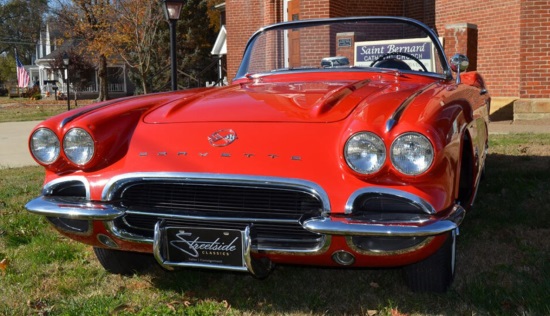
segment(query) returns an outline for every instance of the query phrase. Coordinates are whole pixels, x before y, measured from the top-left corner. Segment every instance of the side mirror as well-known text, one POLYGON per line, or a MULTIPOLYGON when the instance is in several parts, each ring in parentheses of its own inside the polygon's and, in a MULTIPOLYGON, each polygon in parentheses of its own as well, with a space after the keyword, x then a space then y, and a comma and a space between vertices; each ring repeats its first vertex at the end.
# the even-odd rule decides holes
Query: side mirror
POLYGON ((468 57, 462 54, 455 54, 450 60, 450 64, 452 71, 456 72, 457 73, 457 77, 456 82, 458 85, 460 82, 460 73, 466 71, 469 65, 469 61, 468 57))

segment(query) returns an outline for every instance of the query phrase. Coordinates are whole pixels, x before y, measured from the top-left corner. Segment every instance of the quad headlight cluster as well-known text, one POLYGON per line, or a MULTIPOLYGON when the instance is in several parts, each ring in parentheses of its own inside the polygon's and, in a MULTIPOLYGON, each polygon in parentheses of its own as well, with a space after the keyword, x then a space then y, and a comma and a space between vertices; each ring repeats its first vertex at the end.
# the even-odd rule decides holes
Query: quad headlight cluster
POLYGON ((54 132, 46 128, 39 128, 32 134, 30 142, 30 148, 33 155, 37 160, 44 164, 52 164, 58 159, 62 148, 65 155, 71 162, 77 165, 84 165, 90 161, 94 155, 95 147, 94 142, 90 134, 83 129, 79 128, 73 128, 66 133, 63 139, 62 146, 60 141, 54 132))
MULTIPOLYGON (((426 171, 432 164, 434 157, 434 149, 429 139, 420 133, 410 132, 398 136, 393 142, 389 150, 391 163, 398 171, 406 175, 419 175, 426 171)), ((345 159, 349 167, 358 172, 364 174, 373 174, 379 171, 383 166, 386 161, 387 155, 387 151, 384 143, 380 137, 373 133, 369 132, 360 132, 351 136, 346 143, 344 150, 345 159)))

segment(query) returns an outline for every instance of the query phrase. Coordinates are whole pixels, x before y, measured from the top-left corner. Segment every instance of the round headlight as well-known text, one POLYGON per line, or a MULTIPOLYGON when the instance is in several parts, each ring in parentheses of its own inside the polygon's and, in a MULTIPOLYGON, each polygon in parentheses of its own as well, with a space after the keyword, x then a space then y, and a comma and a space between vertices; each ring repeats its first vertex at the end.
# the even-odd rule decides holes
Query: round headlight
POLYGON ((370 132, 360 132, 350 137, 346 143, 344 153, 347 164, 354 170, 363 174, 371 174, 380 170, 384 163, 386 158, 386 150, 383 141, 376 135, 370 132))
POLYGON ((66 156, 69 160, 78 165, 84 165, 92 159, 94 152, 94 142, 91 136, 84 130, 80 128, 73 128, 66 133, 63 140, 63 148, 66 156))
POLYGON ((60 144, 59 140, 53 131, 49 129, 45 128, 38 128, 32 135, 30 141, 30 148, 33 155, 35 159, 44 164, 50 164, 56 161, 59 156, 60 150, 60 144))
POLYGON ((402 173, 408 175, 418 175, 426 171, 432 164, 434 157, 434 151, 431 142, 423 135, 416 133, 406 133, 399 136, 393 143, 391 147, 391 160, 394 167, 402 173))

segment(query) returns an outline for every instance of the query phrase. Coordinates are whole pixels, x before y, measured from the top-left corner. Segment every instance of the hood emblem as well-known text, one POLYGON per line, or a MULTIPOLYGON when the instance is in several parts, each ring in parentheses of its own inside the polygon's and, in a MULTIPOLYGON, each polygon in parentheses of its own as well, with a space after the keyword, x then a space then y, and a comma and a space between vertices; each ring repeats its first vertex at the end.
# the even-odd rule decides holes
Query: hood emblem
POLYGON ((222 147, 227 146, 234 142, 237 138, 237 136, 235 132, 231 129, 222 129, 224 130, 219 130, 208 136, 208 140, 212 146, 217 147, 222 147))

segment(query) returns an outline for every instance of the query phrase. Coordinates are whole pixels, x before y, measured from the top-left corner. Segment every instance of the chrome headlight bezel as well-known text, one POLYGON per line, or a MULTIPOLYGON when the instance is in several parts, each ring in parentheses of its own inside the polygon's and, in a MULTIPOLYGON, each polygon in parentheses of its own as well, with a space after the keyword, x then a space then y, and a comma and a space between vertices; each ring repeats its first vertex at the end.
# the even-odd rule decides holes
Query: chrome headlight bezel
POLYGON ((82 166, 86 164, 91 161, 94 155, 95 151, 95 143, 93 139, 89 133, 85 130, 81 128, 71 128, 65 135, 63 139, 63 150, 67 159, 78 166, 82 166))
POLYGON ((377 135, 371 132, 359 132, 349 137, 344 147, 344 155, 347 165, 353 170, 359 173, 368 175, 376 173, 382 168, 385 163, 387 154, 386 153, 386 147, 382 139, 377 135))
POLYGON ((34 131, 30 139, 29 146, 32 154, 35 159, 41 163, 47 165, 54 163, 59 158, 60 154, 60 143, 59 139, 55 133, 51 130, 47 128, 41 127, 34 131))
POLYGON ((416 132, 408 132, 398 136, 393 142, 390 149, 390 159, 394 167, 402 174, 411 176, 415 176, 425 173, 431 166, 435 158, 435 153, 434 148, 430 140, 426 136, 416 132))

